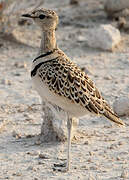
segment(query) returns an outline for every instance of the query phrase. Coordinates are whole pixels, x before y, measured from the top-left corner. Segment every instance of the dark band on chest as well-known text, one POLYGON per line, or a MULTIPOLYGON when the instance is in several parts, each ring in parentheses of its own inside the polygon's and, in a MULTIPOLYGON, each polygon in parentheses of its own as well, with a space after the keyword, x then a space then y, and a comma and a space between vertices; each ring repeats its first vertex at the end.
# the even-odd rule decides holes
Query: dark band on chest
POLYGON ((52 54, 54 51, 55 50, 51 51, 50 51, 46 53, 42 54, 34 59, 33 62, 34 62, 38 59, 43 58, 41 57, 45 57, 52 54))
POLYGON ((51 61, 53 61, 59 58, 57 57, 53 59, 52 59, 42 62, 35 66, 35 67, 31 72, 31 77, 35 76, 37 72, 37 71, 41 66, 42 65, 51 61))

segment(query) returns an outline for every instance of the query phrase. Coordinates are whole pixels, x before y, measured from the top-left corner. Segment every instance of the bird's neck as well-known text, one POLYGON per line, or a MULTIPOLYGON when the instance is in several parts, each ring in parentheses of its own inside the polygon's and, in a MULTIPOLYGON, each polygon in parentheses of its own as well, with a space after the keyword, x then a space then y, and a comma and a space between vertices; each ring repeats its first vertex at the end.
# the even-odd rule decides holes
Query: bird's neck
POLYGON ((50 51, 52 51, 57 48, 56 39, 55 34, 55 30, 51 30, 47 31, 43 31, 42 33, 42 37, 40 47, 39 53, 38 54, 40 55, 44 53, 46 53, 50 51))

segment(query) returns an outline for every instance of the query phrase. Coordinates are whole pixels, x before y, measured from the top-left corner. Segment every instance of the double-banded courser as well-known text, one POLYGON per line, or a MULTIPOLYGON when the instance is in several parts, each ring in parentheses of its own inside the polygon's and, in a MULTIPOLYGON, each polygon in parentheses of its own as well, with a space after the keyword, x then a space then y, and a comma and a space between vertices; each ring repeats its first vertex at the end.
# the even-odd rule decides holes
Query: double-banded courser
POLYGON ((70 153, 71 139, 72 121, 73 117, 79 117, 83 116, 88 113, 99 115, 103 115, 110 120, 120 125, 125 125, 120 118, 115 114, 111 108, 103 98, 93 82, 85 73, 81 71, 81 69, 68 58, 65 53, 58 48, 56 41, 55 32, 58 22, 58 16, 54 11, 45 9, 38 9, 22 16, 33 19, 37 26, 41 28, 42 33, 42 37, 41 44, 39 52, 39 56, 34 59, 32 65, 31 77, 35 87, 42 99, 54 105, 58 106, 68 113, 68 117, 67 121, 68 135, 68 144, 67 161, 67 165, 66 169, 69 170, 70 168, 70 153))

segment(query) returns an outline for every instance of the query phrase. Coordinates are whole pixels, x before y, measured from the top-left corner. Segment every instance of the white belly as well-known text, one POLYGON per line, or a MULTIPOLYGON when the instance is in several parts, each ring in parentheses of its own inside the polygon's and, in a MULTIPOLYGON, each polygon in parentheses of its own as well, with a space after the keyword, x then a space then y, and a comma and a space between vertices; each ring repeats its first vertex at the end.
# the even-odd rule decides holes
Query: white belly
POLYGON ((39 77, 35 76, 32 79, 33 85, 34 83, 35 88, 43 100, 43 101, 47 100, 46 101, 56 105, 60 107, 66 112, 67 112, 71 115, 75 117, 80 117, 85 115, 89 112, 86 109, 79 105, 71 102, 70 100, 64 97, 58 95, 49 90, 49 88, 44 84, 46 83, 43 83, 39 77))

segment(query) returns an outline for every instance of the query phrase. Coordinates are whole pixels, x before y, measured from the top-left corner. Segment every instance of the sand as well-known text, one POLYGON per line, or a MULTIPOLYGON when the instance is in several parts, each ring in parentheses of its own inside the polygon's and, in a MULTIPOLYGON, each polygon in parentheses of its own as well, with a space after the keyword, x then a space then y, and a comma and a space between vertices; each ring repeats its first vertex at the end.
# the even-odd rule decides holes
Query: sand
MULTIPOLYGON (((8 179, 13 180, 50 180, 54 179, 59 180, 106 180, 112 180, 129 179, 129 117, 121 117, 126 124, 126 127, 122 128, 112 124, 103 117, 96 117, 88 115, 80 119, 78 130, 75 140, 72 143, 72 162, 71 171, 67 173, 57 172, 53 170, 54 164, 66 161, 66 157, 67 143, 57 142, 41 143, 36 140, 40 132, 42 121, 41 101, 36 91, 33 89, 30 77, 31 61, 36 56, 40 41, 40 31, 35 25, 31 24, 32 25, 18 26, 13 30, 13 34, 17 41, 9 36, 1 36, 0 41, 0 101, 0 180, 8 179)), ((87 28, 101 24, 112 23, 106 19, 106 15, 103 11, 103 1, 87 0, 89 1, 81 0, 79 6, 70 6, 68 0, 64 1, 60 1, 46 0, 44 4, 44 8, 53 8, 60 16, 60 23, 57 32, 57 36, 58 46, 75 62, 81 67, 85 67, 91 79, 95 81, 96 85, 103 95, 112 105, 116 98, 129 94, 129 43, 128 34, 122 32, 122 44, 113 52, 109 52, 96 49, 88 48, 85 42, 77 40, 79 36, 86 36, 85 32, 87 28)))

